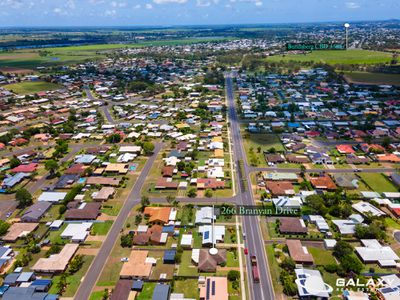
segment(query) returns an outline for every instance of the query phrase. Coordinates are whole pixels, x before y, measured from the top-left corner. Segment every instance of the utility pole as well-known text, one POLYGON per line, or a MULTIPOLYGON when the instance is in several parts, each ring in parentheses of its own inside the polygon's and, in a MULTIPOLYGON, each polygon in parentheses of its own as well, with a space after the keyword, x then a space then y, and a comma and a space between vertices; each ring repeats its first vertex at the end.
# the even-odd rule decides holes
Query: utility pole
POLYGON ((345 47, 347 51, 348 49, 348 30, 350 26, 350 24, 349 23, 345 23, 344 25, 345 29, 345 47))

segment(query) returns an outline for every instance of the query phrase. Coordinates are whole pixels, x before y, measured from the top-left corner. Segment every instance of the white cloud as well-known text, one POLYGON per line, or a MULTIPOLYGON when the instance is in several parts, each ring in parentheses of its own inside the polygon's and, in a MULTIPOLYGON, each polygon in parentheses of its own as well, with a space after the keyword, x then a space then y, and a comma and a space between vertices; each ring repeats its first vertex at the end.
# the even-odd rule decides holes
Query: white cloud
POLYGON ((354 2, 346 2, 345 4, 346 8, 351 9, 356 9, 360 7, 360 5, 358 3, 354 2))
POLYGON ((209 7, 211 5, 211 1, 203 0, 197 0, 196 6, 197 5, 199 7, 209 7))
POLYGON ((106 10, 104 14, 106 16, 110 16, 112 17, 116 15, 117 13, 118 12, 114 9, 110 10, 106 10))
POLYGON ((145 5, 146 9, 152 9, 153 8, 152 4, 149 3, 145 5))
POLYGON ((141 5, 139 4, 136 5, 132 8, 136 9, 140 9, 141 7, 141 5))
POLYGON ((159 4, 167 4, 172 3, 183 4, 187 2, 187 0, 153 0, 154 3, 159 4))

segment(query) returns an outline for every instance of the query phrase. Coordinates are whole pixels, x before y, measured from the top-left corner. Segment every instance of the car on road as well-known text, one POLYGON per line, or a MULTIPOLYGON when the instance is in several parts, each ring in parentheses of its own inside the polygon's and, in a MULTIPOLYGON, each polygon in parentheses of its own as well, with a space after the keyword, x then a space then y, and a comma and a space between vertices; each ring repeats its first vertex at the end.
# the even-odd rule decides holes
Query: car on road
POLYGON ((246 248, 244 248, 244 254, 247 255, 248 255, 248 249, 246 248))

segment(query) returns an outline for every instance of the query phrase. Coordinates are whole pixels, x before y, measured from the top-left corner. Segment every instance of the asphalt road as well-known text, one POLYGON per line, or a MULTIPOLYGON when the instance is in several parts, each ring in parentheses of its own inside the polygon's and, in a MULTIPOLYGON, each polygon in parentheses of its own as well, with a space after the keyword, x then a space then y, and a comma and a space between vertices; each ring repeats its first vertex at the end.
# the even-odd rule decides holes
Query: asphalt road
POLYGON ((88 99, 93 100, 98 100, 102 102, 103 104, 102 109, 104 114, 106 118, 108 123, 111 124, 115 124, 115 121, 109 110, 109 106, 108 105, 104 105, 104 103, 108 103, 107 102, 100 100, 94 97, 89 87, 85 86, 84 89, 86 93, 88 99))
MULTIPOLYGON (((255 216, 243 216, 243 231, 246 235, 245 245, 249 251, 249 255, 245 256, 246 260, 247 271, 250 298, 254 300, 259 300, 264 299, 269 300, 275 298, 274 292, 270 275, 269 266, 266 259, 264 242, 258 220, 255 216), (254 283, 252 277, 250 255, 256 255, 260 278, 260 283, 254 283)), ((250 169, 247 164, 241 136, 237 113, 235 108, 233 86, 232 79, 229 74, 226 78, 226 95, 228 102, 228 115, 231 129, 233 157, 236 165, 237 182, 238 188, 238 204, 247 205, 254 205, 254 200, 251 191, 251 182, 249 177, 250 169), (240 170, 239 165, 239 161, 244 161, 243 175, 240 170)))
POLYGON ((133 207, 140 203, 140 191, 151 168, 158 154, 162 147, 162 143, 157 143, 155 146, 154 154, 148 159, 135 184, 132 188, 119 214, 113 224, 109 232, 98 253, 94 259, 78 289, 74 299, 79 300, 85 300, 89 298, 92 290, 103 269, 115 243, 116 243, 120 232, 123 228, 126 220, 133 207))
MULTIPOLYGON (((391 173, 396 171, 396 169, 394 168, 386 168, 383 167, 379 168, 375 168, 345 169, 306 169, 305 172, 308 173, 362 173, 384 173, 386 172, 391 173)), ((288 172, 298 173, 300 172, 300 168, 289 168, 269 167, 249 167, 250 172, 270 171, 283 172, 283 173, 288 172)))

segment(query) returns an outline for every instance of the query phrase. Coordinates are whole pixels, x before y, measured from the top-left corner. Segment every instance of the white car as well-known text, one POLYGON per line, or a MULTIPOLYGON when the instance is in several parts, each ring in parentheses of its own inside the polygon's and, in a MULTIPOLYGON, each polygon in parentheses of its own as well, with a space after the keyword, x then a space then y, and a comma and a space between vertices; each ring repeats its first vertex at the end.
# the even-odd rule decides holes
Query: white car
POLYGON ((129 258, 125 257, 124 257, 119 260, 122 262, 128 262, 129 260, 129 258))

